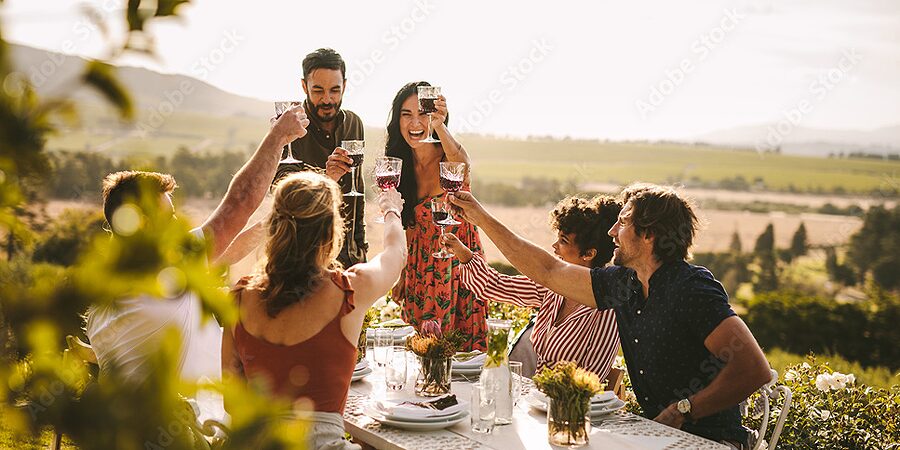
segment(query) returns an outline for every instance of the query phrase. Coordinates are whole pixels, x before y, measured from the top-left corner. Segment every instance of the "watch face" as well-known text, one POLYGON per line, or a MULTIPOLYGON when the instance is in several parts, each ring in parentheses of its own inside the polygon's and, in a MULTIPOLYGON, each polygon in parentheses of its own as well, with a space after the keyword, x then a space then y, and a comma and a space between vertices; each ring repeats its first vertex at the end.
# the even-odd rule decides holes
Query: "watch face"
POLYGON ((690 402, 686 399, 681 399, 677 404, 677 409, 678 409, 680 413, 685 414, 689 413, 691 408, 690 402))

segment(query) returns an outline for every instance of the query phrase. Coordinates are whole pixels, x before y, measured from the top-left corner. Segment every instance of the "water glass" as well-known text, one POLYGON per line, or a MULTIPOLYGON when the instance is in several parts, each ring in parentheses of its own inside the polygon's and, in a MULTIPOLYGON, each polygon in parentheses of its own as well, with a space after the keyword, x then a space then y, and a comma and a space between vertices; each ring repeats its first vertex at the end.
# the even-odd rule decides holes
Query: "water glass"
POLYGON ((393 345, 393 330, 389 328, 374 328, 374 360, 379 367, 384 366, 389 360, 389 354, 393 345))
POLYGON ((522 393, 522 362, 518 361, 509 361, 509 367, 511 374, 512 391, 513 405, 515 406, 522 393))
POLYGON ((395 346, 390 349, 390 354, 385 371, 385 380, 388 390, 399 391, 403 389, 407 379, 407 357, 404 347, 395 346))
POLYGON ((495 394, 491 389, 487 388, 481 383, 475 383, 471 385, 471 421, 472 431, 476 433, 490 434, 494 427, 496 412, 495 394))

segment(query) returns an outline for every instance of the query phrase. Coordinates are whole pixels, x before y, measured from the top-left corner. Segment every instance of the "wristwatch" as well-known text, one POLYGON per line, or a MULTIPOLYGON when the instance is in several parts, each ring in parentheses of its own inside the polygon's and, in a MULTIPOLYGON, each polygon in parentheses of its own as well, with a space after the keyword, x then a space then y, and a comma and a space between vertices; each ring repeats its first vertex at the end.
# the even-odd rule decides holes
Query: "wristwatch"
POLYGON ((685 420, 689 422, 693 422, 691 415, 691 409, 692 405, 689 399, 685 398, 678 401, 676 405, 679 412, 684 416, 685 420))

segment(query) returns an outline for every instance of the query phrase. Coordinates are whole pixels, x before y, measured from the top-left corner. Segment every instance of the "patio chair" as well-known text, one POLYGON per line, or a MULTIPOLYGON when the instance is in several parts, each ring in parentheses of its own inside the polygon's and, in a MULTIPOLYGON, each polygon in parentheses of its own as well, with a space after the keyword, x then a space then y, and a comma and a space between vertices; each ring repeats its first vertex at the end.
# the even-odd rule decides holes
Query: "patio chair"
POLYGON ((607 390, 611 390, 620 400, 626 401, 626 396, 625 387, 623 382, 625 373, 624 370, 613 367, 611 367, 606 379, 607 390))
MULTIPOLYGON (((755 436, 755 442, 751 442, 752 446, 752 450, 771 449, 775 449, 789 412, 792 400, 792 394, 789 388, 783 385, 776 386, 778 379, 778 374, 776 370, 771 370, 772 377, 769 383, 760 388, 753 407, 755 413, 761 413, 760 429, 752 431, 755 436), (768 429, 770 414, 770 406, 771 402, 777 399, 779 395, 784 395, 784 403, 779 413, 771 436, 767 442, 765 438, 768 429)), ((743 416, 747 416, 749 412, 749 402, 745 400, 741 405, 741 411, 743 416)))

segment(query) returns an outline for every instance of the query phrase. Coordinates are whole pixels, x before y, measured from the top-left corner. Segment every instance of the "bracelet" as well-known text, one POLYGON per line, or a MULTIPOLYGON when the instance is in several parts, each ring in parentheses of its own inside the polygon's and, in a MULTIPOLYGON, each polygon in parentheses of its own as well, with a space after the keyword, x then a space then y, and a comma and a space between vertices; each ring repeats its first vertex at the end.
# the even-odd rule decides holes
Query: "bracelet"
POLYGON ((386 220, 387 215, 391 213, 395 214, 398 218, 402 220, 402 217, 400 211, 395 208, 391 208, 384 212, 384 217, 386 220))

